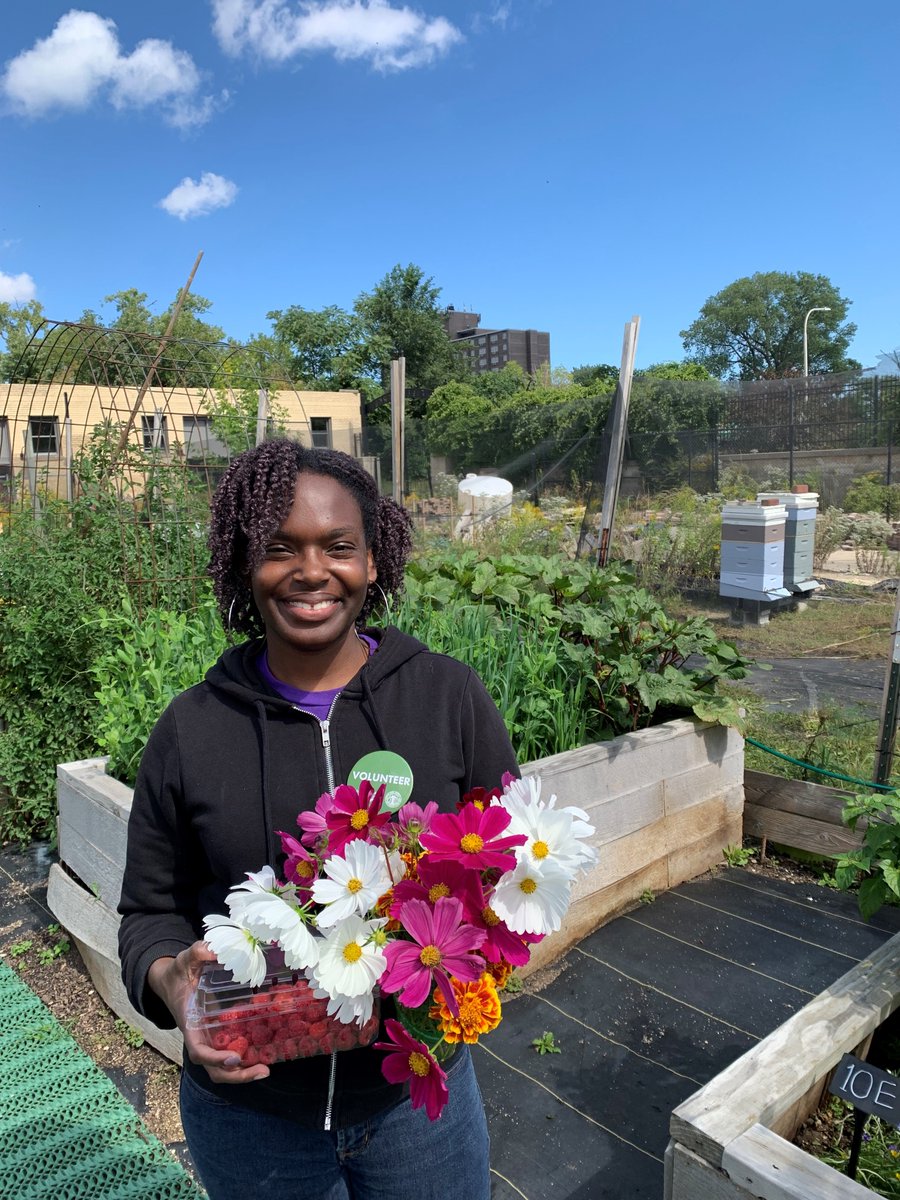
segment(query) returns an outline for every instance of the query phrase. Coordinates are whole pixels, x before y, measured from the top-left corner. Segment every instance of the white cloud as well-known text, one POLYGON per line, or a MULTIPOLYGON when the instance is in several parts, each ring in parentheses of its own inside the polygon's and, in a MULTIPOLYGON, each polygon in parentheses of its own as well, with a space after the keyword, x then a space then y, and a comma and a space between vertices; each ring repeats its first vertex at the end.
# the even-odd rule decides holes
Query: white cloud
POLYGON ((180 127, 201 123, 211 115, 214 105, 212 98, 199 95, 201 76, 190 55, 166 41, 150 38, 139 43, 129 55, 122 52, 115 23, 92 12, 72 10, 60 18, 50 35, 9 61, 0 80, 0 89, 15 111, 28 116, 41 116, 59 109, 82 110, 104 95, 116 109, 160 107, 167 122, 180 127))
POLYGON ((395 7, 387 0, 303 0, 295 5, 279 0, 212 0, 214 13, 214 32, 223 50, 234 57, 246 51, 272 62, 282 62, 304 53, 331 53, 337 60, 366 59, 380 70, 399 70, 428 64, 462 40, 462 33, 444 17, 429 18, 408 7, 395 7))
POLYGON ((36 286, 32 277, 26 273, 21 273, 17 275, 8 275, 0 271, 0 302, 16 304, 26 303, 36 297, 36 286))
POLYGON ((186 177, 166 196, 158 203, 166 212, 182 220, 194 217, 206 215, 216 209, 230 206, 237 196, 238 188, 235 183, 217 174, 206 172, 196 181, 186 177))

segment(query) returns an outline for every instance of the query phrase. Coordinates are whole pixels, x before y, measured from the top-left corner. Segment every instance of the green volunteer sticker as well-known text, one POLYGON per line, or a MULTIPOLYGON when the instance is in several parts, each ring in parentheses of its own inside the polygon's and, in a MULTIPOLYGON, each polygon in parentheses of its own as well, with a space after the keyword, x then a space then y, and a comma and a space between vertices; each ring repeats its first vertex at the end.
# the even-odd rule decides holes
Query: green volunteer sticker
POLYGON ((413 776, 412 769, 403 757, 390 751, 376 751, 363 756, 351 770, 347 781, 350 786, 358 789, 362 781, 367 779, 376 790, 384 783, 385 789, 383 807, 395 813, 410 797, 413 786, 413 776))

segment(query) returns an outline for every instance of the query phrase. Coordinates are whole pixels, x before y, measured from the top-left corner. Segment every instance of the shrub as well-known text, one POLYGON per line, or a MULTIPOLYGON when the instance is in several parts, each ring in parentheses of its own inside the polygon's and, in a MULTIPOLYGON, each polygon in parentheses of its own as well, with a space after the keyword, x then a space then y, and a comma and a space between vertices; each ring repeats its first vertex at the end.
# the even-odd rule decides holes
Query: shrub
POLYGON ((879 514, 889 521, 900 518, 900 486, 885 484, 880 473, 870 472, 854 479, 844 497, 843 505, 844 511, 851 512, 879 514))

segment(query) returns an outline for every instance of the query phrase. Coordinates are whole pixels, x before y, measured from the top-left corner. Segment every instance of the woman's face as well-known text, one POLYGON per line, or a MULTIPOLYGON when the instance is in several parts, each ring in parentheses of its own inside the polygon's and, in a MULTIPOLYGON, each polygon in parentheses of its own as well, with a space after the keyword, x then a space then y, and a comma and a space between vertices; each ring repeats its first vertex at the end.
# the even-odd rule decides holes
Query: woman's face
POLYGON ((377 578, 372 554, 366 547, 360 508, 352 494, 332 477, 304 472, 297 476, 293 505, 278 530, 268 539, 263 560, 251 575, 252 595, 265 627, 269 656, 286 663, 298 653, 342 648, 356 642, 354 625, 364 603, 369 584, 377 578))

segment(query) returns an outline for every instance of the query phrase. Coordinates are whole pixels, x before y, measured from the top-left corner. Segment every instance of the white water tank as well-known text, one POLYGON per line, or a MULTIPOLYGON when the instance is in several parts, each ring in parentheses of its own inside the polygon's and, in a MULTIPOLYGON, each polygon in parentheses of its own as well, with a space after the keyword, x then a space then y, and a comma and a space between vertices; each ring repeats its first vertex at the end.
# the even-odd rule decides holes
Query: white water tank
POLYGON ((461 513, 475 523, 495 517, 509 514, 512 508, 513 484, 500 477, 469 473, 458 485, 458 505, 461 513))

